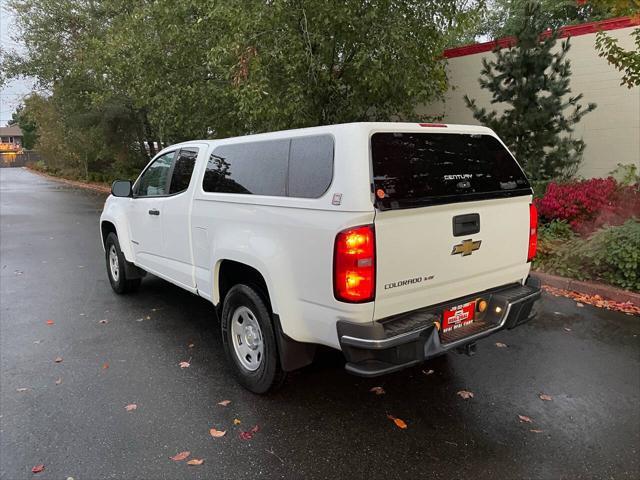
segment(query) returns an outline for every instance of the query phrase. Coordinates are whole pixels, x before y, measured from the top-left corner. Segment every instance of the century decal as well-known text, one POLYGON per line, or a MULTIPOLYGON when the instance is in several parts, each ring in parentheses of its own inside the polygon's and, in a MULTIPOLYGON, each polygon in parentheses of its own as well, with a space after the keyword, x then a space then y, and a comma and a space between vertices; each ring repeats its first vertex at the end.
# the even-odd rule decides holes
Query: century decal
POLYGON ((444 175, 444 180, 468 180, 472 179, 473 175, 471 174, 450 174, 448 175, 444 175))

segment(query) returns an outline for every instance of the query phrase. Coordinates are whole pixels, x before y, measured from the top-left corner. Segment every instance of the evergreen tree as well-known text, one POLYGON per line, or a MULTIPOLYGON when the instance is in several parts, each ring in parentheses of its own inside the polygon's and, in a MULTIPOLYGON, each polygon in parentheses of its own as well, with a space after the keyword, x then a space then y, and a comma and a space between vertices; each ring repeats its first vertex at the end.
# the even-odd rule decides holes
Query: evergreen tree
POLYGON ((507 49, 495 49, 495 60, 483 59, 483 67, 479 81, 481 87, 489 90, 492 95, 491 104, 503 104, 506 108, 500 113, 478 106, 475 100, 465 96, 465 101, 477 120, 496 131, 511 150, 532 180, 536 181, 567 177, 575 173, 585 147, 584 141, 572 137, 574 126, 586 114, 595 109, 596 105, 590 102, 585 109, 580 103, 583 94, 572 96, 570 86, 571 69, 567 54, 570 48, 569 40, 562 41, 559 49, 555 49, 558 37, 558 31, 545 31, 539 20, 540 6, 538 2, 528 2, 524 7, 524 14, 513 46, 507 49))

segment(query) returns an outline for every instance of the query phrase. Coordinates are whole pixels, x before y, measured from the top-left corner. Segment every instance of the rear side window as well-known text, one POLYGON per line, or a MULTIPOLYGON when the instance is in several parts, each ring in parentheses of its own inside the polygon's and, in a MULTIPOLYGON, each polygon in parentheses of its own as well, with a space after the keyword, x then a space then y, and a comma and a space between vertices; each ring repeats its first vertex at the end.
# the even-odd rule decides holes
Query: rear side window
POLYGON ((333 173, 334 146, 333 137, 329 135, 292 138, 291 143, 289 166, 288 195, 292 197, 311 198, 318 198, 324 194, 331 184, 333 173))
POLYGON ((289 140, 274 140, 269 141, 224 145, 215 149, 208 162, 203 182, 203 189, 207 192, 238 193, 262 195, 285 196, 287 166, 288 160, 289 140))
POLYGON ((494 136, 473 134, 397 133, 375 133, 371 139, 373 177, 377 207, 383 210, 416 207, 420 206, 531 194, 530 185, 516 161, 494 136))
POLYGON ((170 186, 169 194, 174 194, 182 192, 188 189, 198 153, 198 148, 180 149, 174 165, 170 186))
POLYGON ((203 190, 207 192, 236 193, 277 196, 285 196, 303 198, 318 198, 324 194, 331 183, 333 175, 334 141, 331 135, 319 135, 289 139, 243 143, 219 146, 214 150, 209 159, 203 181, 203 190))

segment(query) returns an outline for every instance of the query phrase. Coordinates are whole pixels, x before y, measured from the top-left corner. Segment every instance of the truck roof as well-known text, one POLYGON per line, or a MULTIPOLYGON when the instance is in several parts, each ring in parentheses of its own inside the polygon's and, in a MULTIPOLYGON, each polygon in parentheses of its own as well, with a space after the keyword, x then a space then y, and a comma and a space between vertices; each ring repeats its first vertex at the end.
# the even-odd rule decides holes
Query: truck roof
POLYGON ((294 136, 310 135, 326 133, 337 133, 346 130, 360 129, 366 131, 385 131, 414 132, 423 131, 427 132, 450 133, 487 134, 496 135, 489 127, 474 125, 450 124, 438 123, 388 122, 354 122, 348 123, 284 130, 232 137, 228 137, 206 140, 194 140, 183 142, 177 145, 192 143, 199 143, 214 144, 218 142, 233 143, 237 141, 249 140, 263 140, 294 136))

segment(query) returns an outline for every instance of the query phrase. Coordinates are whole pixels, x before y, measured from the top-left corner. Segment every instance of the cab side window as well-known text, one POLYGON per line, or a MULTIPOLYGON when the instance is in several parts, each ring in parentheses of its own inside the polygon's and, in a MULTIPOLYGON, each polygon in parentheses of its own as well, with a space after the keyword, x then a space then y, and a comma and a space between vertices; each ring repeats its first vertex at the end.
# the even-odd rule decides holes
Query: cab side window
POLYGON ((157 158, 147 169, 142 176, 135 191, 136 195, 141 197, 152 196, 161 196, 167 194, 168 187, 169 175, 174 157, 176 152, 169 152, 157 158))
POLYGON ((181 149, 179 152, 175 162, 171 179, 169 194, 174 194, 182 192, 188 189, 193 172, 198 152, 198 148, 181 149))

